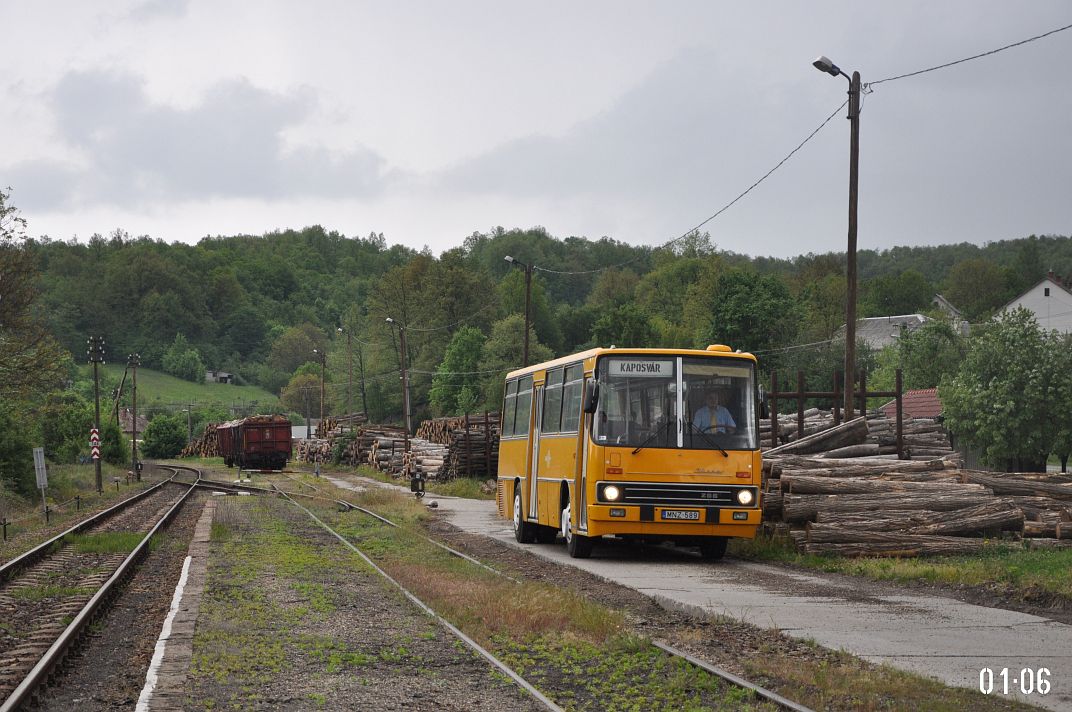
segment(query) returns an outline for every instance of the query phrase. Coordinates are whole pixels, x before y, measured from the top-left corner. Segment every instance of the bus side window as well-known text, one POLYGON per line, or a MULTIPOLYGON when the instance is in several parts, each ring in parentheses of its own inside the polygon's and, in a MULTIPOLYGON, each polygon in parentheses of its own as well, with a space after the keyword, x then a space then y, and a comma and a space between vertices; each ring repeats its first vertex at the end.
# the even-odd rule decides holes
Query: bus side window
POLYGON ((533 380, 532 376, 527 376, 518 380, 517 386, 516 411, 513 435, 528 435, 531 416, 532 394, 533 380))
POLYGON ((561 431, 561 416, 563 397, 563 369, 559 368, 547 371, 545 390, 543 416, 543 422, 541 428, 541 433, 556 433, 561 431))
POLYGON ((583 389, 583 371, 581 363, 566 367, 565 376, 565 384, 563 392, 562 421, 561 432, 576 432, 579 426, 581 405, 583 389))
POLYGON ((516 408, 517 380, 507 382, 502 415, 501 432, 501 437, 511 437, 514 433, 514 419, 516 408))

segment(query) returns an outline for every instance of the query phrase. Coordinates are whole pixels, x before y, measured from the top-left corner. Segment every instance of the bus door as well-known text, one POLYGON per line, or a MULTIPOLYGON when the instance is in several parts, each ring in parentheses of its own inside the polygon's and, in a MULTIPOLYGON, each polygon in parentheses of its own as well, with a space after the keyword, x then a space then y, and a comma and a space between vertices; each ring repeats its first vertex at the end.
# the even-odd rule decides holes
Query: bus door
POLYGON ((528 520, 538 521, 538 496, 540 437, 543 411, 543 384, 534 384, 533 399, 534 421, 529 433, 529 450, 531 454, 531 459, 529 463, 529 476, 527 480, 529 492, 528 520))
MULTIPOLYGON (((588 521, 587 514, 587 491, 589 452, 592 443, 591 436, 591 415, 587 414, 582 410, 579 417, 579 446, 578 468, 572 501, 577 503, 575 507, 571 505, 572 517, 576 520, 578 530, 586 533, 588 521)), ((583 395, 587 390, 587 382, 594 377, 594 373, 584 377, 581 390, 583 402, 583 395)))

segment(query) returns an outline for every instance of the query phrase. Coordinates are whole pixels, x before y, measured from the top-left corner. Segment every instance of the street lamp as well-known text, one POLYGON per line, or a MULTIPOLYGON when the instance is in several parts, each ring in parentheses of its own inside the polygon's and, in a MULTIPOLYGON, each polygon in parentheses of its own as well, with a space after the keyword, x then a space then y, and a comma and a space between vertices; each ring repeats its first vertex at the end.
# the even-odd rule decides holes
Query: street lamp
MULTIPOLYGON (((386 323, 398 326, 400 337, 400 359, 402 390, 402 401, 404 426, 404 452, 409 454, 410 448, 410 442, 409 437, 411 426, 411 419, 409 404, 409 396, 408 377, 406 361, 406 330, 405 326, 397 322, 390 317, 385 318, 386 323)), ((409 460, 406 458, 407 468, 409 460)))
POLYGON ((850 122, 850 155, 847 266, 846 274, 847 286, 845 366, 844 381, 844 409, 846 421, 853 416, 853 394, 855 383, 855 349, 857 274, 856 265, 859 143, 861 80, 859 72, 854 71, 850 77, 825 56, 821 56, 812 63, 816 68, 835 77, 843 75, 849 82, 848 118, 850 122))
POLYGON ((529 365, 529 335, 530 313, 531 291, 531 282, 533 266, 523 263, 511 256, 505 255, 504 260, 525 270, 525 323, 524 330, 523 367, 529 365))
POLYGON ((318 349, 313 349, 312 352, 317 358, 321 366, 320 387, 320 428, 323 433, 324 423, 324 409, 325 387, 325 379, 326 353, 318 349))

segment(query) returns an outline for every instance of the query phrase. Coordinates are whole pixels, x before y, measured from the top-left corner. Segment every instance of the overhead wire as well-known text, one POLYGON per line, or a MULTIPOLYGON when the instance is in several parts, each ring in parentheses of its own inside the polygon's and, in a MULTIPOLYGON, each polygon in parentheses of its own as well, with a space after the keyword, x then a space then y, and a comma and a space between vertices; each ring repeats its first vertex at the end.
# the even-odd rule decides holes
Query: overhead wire
POLYGON ((996 54, 1003 51, 1030 43, 1072 28, 1072 23, 1041 34, 994 49, 974 55, 953 61, 923 69, 870 82, 864 85, 868 87, 883 83, 920 75, 996 54))
MULTIPOLYGON (((817 127, 783 158, 762 176, 716 212, 679 236, 653 248, 652 251, 666 248, 688 237, 726 211, 756 188, 789 160, 840 112, 848 103, 847 98, 817 127)), ((533 265, 533 270, 562 275, 581 275, 598 273, 609 269, 622 267, 632 263, 639 259, 639 254, 624 262, 589 270, 571 271, 554 270, 533 265)))

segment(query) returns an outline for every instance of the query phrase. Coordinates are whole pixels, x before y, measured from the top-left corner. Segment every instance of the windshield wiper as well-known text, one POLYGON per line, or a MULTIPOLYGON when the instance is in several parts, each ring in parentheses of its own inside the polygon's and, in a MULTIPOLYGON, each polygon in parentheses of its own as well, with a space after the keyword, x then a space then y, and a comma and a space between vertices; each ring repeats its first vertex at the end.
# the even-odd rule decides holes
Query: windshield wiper
POLYGON ((670 425, 669 421, 654 429, 650 435, 632 451, 632 454, 637 454, 657 436, 665 429, 669 431, 670 425))
POLYGON ((706 441, 713 445, 726 457, 728 457, 728 453, 713 436, 712 434, 706 432, 698 427, 689 419, 688 424, 691 429, 702 436, 706 441))

